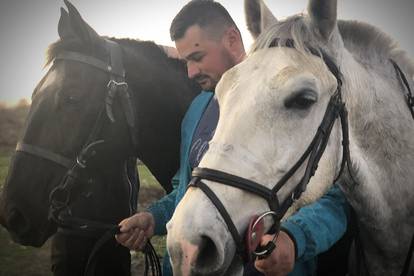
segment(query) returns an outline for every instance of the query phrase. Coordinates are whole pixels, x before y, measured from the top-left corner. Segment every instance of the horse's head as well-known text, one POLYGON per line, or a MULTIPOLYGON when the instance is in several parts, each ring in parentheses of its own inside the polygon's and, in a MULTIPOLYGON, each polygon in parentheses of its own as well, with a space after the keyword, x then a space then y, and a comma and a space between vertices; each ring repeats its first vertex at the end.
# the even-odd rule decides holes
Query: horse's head
MULTIPOLYGON (((282 185, 277 192, 277 199, 281 204, 292 197, 296 187, 304 176, 309 159, 316 156, 306 156, 294 171, 292 168, 307 150, 317 132, 331 98, 338 89, 340 76, 335 72, 336 52, 340 50, 342 43, 336 25, 336 1, 309 1, 309 16, 297 15, 278 23, 261 1, 246 1, 250 29, 257 38, 252 50, 247 59, 224 74, 217 87, 216 92, 220 108, 220 117, 215 134, 199 167, 217 170, 253 181, 271 190, 279 181, 282 185)), ((220 181, 225 175, 198 171, 197 175, 211 190, 223 205, 238 233, 232 233, 231 226, 213 198, 205 189, 190 187, 177 208, 168 226, 168 247, 172 260, 175 274, 234 275, 241 271, 240 244, 236 244, 237 236, 241 237, 240 242, 244 244, 244 235, 250 219, 269 210, 269 204, 275 206, 276 198, 265 198, 257 186, 250 186, 256 193, 237 184, 238 179, 220 181)), ((323 173, 317 172, 307 187, 305 192, 295 205, 308 203, 323 195, 339 171, 341 154, 340 123, 335 123, 326 150, 318 164, 326 168, 323 173)), ((266 219, 267 228, 271 221, 266 219)), ((276 207, 276 213, 282 211, 276 207)), ((200 188, 197 183, 191 183, 200 188)))
MULTIPOLYGON (((67 1, 68 12, 62 9, 58 28, 60 40, 49 47, 49 61, 52 65, 47 73, 36 87, 32 97, 32 104, 20 143, 26 145, 23 151, 17 151, 12 161, 1 199, 1 211, 2 223, 19 243, 36 246, 40 246, 55 230, 56 226, 48 220, 49 196, 52 190, 60 184, 69 167, 73 166, 77 157, 94 132, 94 139, 104 140, 103 146, 94 149, 97 154, 89 159, 88 178, 81 174, 77 180, 79 185, 72 190, 72 198, 77 197, 81 193, 88 206, 92 206, 98 198, 90 197, 90 189, 111 192, 111 187, 99 187, 99 179, 93 178, 99 173, 101 175, 118 168, 129 155, 133 154, 128 124, 119 100, 116 96, 108 117, 105 103, 108 93, 109 73, 100 65, 96 66, 85 60, 67 59, 61 54, 74 53, 81 55, 77 57, 91 57, 96 62, 110 65, 108 51, 104 38, 100 37, 81 17, 78 11, 67 1), (111 116, 116 122, 110 121, 111 116)), ((128 206, 129 198, 123 198, 119 203, 128 206)), ((117 190, 112 190, 113 197, 118 197, 117 190)))

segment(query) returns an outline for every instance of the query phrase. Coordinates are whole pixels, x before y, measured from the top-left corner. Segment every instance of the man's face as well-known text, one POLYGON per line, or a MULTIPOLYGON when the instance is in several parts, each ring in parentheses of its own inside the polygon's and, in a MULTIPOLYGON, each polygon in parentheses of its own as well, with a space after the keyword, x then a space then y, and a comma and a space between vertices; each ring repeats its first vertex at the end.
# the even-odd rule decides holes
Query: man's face
POLYGON ((188 78, 196 80, 203 90, 208 90, 213 91, 216 85, 225 71, 226 71, 235 65, 234 60, 225 45, 225 33, 222 38, 214 38, 208 34, 208 31, 201 28, 197 25, 194 25, 189 27, 181 39, 176 40, 176 47, 179 54, 187 63, 188 73, 188 78))

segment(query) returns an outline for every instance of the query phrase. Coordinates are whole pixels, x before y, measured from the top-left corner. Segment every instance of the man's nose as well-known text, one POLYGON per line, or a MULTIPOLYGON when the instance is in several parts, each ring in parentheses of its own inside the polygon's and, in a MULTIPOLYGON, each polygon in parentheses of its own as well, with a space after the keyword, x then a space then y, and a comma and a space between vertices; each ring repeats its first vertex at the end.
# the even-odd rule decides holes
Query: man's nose
POLYGON ((200 70, 197 66, 192 63, 188 63, 187 66, 188 73, 188 77, 191 79, 198 75, 199 73, 200 75, 200 70))

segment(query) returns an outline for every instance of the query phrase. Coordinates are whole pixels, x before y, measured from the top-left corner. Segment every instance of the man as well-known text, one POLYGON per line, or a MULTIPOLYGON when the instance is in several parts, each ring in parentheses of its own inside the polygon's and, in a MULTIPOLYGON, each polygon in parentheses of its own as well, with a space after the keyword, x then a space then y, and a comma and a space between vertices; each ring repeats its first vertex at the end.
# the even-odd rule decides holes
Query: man
MULTIPOLYGON (((174 19, 170 29, 171 39, 175 42, 178 53, 187 63, 189 77, 197 81, 204 90, 192 103, 182 123, 181 160, 180 168, 173 180, 174 191, 149 207, 148 212, 141 212, 121 222, 121 233, 116 238, 120 243, 131 249, 142 249, 149 238, 153 235, 166 235, 166 225, 184 194, 191 175, 191 170, 197 166, 208 146, 208 142, 212 137, 217 124, 219 113, 218 105, 214 95, 214 89, 224 72, 241 62, 245 56, 245 52, 240 32, 225 8, 212 0, 194 0, 185 5, 174 19)), ((277 238, 277 248, 267 259, 255 261, 255 267, 266 275, 286 275, 291 272, 291 275, 313 275, 316 269, 316 255, 332 246, 344 233, 347 226, 348 206, 342 194, 336 186, 318 201, 301 209, 282 225, 282 230, 277 238)), ((172 275, 169 259, 165 257, 163 267, 164 275, 172 275)), ((265 235, 262 240, 262 245, 272 239, 272 235, 265 235)), ((249 269, 249 275, 258 275, 253 269, 249 269)))

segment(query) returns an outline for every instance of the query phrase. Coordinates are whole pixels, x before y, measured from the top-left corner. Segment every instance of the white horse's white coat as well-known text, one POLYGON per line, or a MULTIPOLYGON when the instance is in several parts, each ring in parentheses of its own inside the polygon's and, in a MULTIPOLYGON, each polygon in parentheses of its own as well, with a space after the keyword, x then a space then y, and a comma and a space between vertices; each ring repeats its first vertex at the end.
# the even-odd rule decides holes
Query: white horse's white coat
MULTIPOLYGON (((350 147, 352 163, 351 169, 359 185, 351 186, 349 176, 345 174, 342 188, 358 216, 360 235, 371 275, 399 275, 414 231, 414 126, 414 122, 408 110, 404 96, 404 89, 388 59, 395 59, 410 77, 414 74, 414 66, 394 45, 388 37, 373 27, 358 23, 339 22, 339 29, 336 20, 336 2, 311 1, 309 12, 313 18, 297 16, 264 28, 266 32, 258 38, 252 52, 246 60, 226 73, 218 85, 216 91, 220 108, 220 119, 209 149, 199 166, 217 169, 262 183, 270 188, 281 178, 300 157, 311 141, 321 121, 330 97, 336 88, 336 81, 321 59, 303 51, 303 42, 322 48, 333 57, 343 76, 343 97, 349 112, 350 147), (282 47, 267 48, 270 42, 275 38, 293 37, 299 50, 282 47), (288 107, 287 103, 299 94, 301 98, 316 100, 309 108, 288 107), (320 5, 334 5, 324 10, 331 11, 329 22, 316 20, 313 12, 320 5)), ((207 197, 198 189, 190 188, 178 207, 168 227, 168 246, 176 273, 215 275, 239 275, 241 265, 234 257, 235 245, 221 216, 207 197), (191 257, 182 247, 184 241, 199 246, 199 250, 192 250, 191 257), (181 268, 182 258, 189 258, 193 261, 186 263, 185 269, 181 268), (213 256, 205 257, 206 246, 213 256)), ((324 194, 337 175, 342 156, 340 123, 336 123, 316 174, 311 180, 302 198, 297 201, 291 210, 314 201, 324 194)), ((251 216, 269 210, 265 200, 238 189, 206 181, 209 186, 219 197, 231 216, 240 233, 244 232, 251 216)), ((303 174, 303 166, 287 183, 278 195, 280 200, 284 199, 303 174)), ((252 1, 262 5, 261 1, 252 1)))

